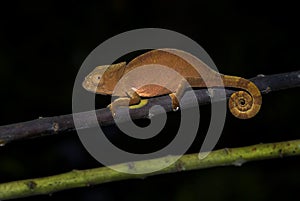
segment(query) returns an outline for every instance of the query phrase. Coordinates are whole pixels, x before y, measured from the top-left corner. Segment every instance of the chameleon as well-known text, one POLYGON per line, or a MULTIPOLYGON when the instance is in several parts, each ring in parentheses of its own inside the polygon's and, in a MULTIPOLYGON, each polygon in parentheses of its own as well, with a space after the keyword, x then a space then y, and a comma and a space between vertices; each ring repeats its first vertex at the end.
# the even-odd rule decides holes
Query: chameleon
POLYGON ((145 76, 155 79, 163 80, 168 84, 168 88, 161 86, 152 84, 141 86, 137 85, 144 79, 142 75, 133 80, 132 87, 122 90, 116 95, 119 97, 108 106, 114 116, 116 109, 120 106, 129 106, 131 109, 141 107, 147 103, 144 98, 149 98, 162 95, 169 95, 172 101, 173 110, 179 109, 179 102, 188 86, 187 81, 191 88, 205 88, 220 87, 235 88, 239 90, 231 95, 228 102, 228 106, 231 113, 236 117, 240 119, 248 119, 253 117, 259 112, 262 102, 262 97, 260 91, 254 83, 246 79, 241 77, 221 74, 213 70, 194 56, 181 50, 175 49, 169 49, 155 49, 138 56, 128 63, 122 62, 115 64, 98 66, 86 76, 82 84, 83 88, 91 92, 104 95, 112 95, 115 87, 122 77, 132 70, 144 65, 162 65, 171 68, 177 72, 183 77, 182 80, 174 79, 154 70, 145 76), (205 76, 205 82, 201 76, 201 75, 205 76), (195 67, 199 68, 200 75, 195 67), (215 80, 221 79, 223 83, 215 80))

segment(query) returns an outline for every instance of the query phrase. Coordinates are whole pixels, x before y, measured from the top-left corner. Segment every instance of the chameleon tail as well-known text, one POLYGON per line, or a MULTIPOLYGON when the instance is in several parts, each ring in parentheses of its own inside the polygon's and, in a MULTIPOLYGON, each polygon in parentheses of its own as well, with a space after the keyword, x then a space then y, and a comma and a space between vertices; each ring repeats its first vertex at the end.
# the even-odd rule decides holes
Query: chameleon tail
POLYGON ((236 117, 242 119, 246 119, 254 117, 259 111, 262 103, 262 97, 260 92, 256 85, 252 82, 246 79, 238 77, 224 75, 223 82, 224 82, 224 86, 228 87, 237 88, 245 90, 246 91, 238 91, 232 94, 229 100, 229 108, 232 114, 236 117))

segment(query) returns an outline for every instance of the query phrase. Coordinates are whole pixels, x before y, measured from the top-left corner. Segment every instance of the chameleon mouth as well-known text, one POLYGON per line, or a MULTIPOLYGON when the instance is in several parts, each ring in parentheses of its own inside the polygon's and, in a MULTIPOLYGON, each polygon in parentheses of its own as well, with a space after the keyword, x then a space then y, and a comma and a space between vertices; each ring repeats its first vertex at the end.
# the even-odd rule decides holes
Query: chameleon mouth
POLYGON ((96 86, 92 83, 86 79, 82 82, 82 84, 83 88, 87 90, 88 91, 95 93, 97 88, 97 86, 96 86))

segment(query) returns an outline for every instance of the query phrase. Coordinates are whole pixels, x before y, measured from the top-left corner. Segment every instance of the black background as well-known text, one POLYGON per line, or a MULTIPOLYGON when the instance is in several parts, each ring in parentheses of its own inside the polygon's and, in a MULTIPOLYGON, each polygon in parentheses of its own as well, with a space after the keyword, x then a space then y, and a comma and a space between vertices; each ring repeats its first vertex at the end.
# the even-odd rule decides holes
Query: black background
MULTIPOLYGON (((88 54, 103 41, 119 33, 133 29, 150 27, 170 29, 186 35, 197 42, 206 50, 222 73, 249 78, 261 74, 271 74, 299 70, 299 21, 298 7, 288 1, 265 3, 251 1, 243 4, 238 1, 151 1, 141 2, 112 0, 114 1, 77 3, 71 2, 33 1, 13 2, 0 6, 0 72, 1 106, 0 125, 30 120, 40 117, 72 113, 72 90, 77 71, 88 54)), ((299 157, 294 157, 247 163, 240 167, 223 167, 151 177, 141 180, 130 180, 59 192, 53 194, 26 198, 19 200, 55 200, 71 198, 78 200, 195 200, 203 199, 224 200, 271 200, 292 198, 297 195, 300 182, 299 168, 300 168, 299 157)), ((81 144, 75 132, 67 134, 17 142, 1 147, 0 154, 0 182, 47 176, 65 172, 75 169, 87 169, 101 165, 91 157, 81 144)), ((228 114, 222 136, 216 148, 244 146, 254 144, 299 139, 299 89, 290 89, 285 91, 275 92, 264 96, 262 109, 255 118, 248 120, 239 120, 228 114)), ((190 152, 197 151, 200 145, 196 143, 190 152)), ((136 144, 124 142, 123 146, 132 147, 136 144)), ((203 107, 204 115, 210 107, 203 107)))

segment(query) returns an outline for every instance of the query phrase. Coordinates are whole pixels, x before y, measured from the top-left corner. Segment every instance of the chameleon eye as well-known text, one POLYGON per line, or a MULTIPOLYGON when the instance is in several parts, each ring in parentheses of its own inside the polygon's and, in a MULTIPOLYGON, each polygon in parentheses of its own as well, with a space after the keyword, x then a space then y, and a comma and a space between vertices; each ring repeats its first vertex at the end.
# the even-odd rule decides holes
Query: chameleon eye
POLYGON ((101 76, 97 76, 99 75, 93 77, 93 82, 96 84, 100 83, 98 82, 101 81, 101 76))

